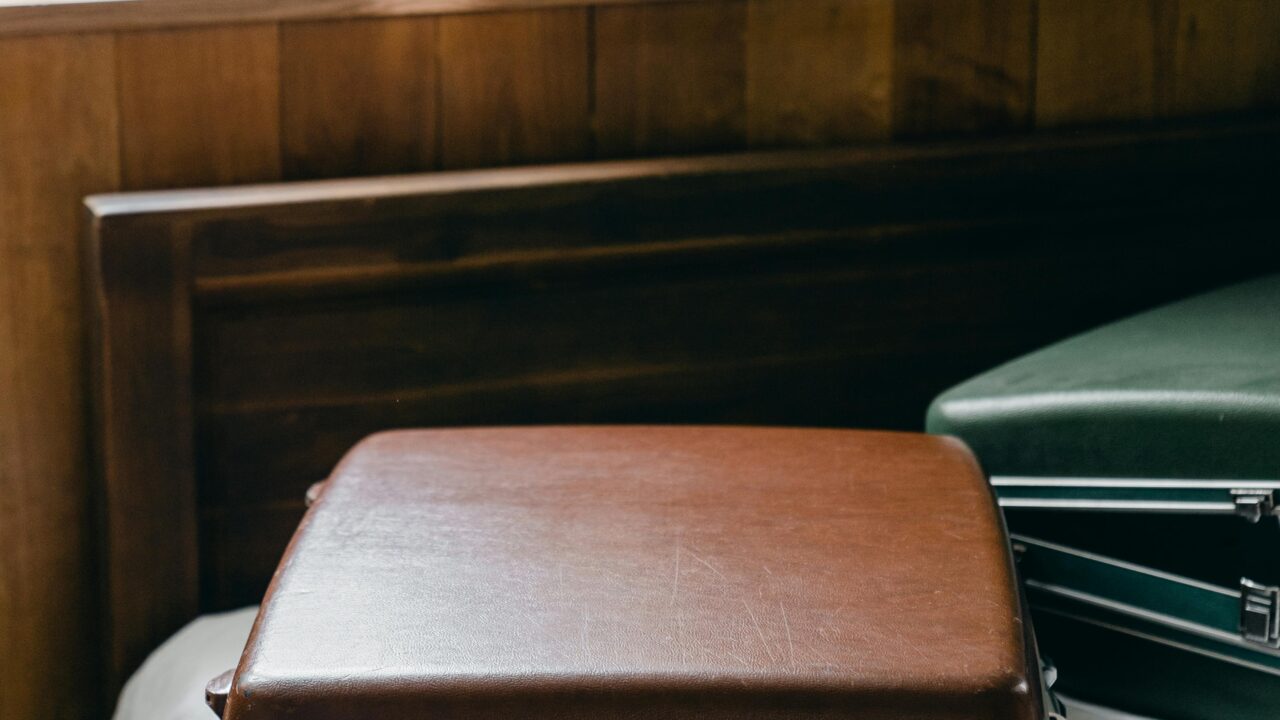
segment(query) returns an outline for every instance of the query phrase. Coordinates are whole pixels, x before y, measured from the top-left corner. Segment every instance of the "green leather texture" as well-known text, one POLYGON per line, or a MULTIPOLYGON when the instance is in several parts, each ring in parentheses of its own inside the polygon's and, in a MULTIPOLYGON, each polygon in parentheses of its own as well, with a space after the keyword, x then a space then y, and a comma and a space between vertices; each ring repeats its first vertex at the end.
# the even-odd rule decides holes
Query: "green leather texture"
POLYGON ((958 436, 971 446, 990 475, 1180 478, 1264 479, 1280 478, 1280 274, 1194 297, 1110 324, 1009 362, 945 392, 929 407, 927 431, 958 436))

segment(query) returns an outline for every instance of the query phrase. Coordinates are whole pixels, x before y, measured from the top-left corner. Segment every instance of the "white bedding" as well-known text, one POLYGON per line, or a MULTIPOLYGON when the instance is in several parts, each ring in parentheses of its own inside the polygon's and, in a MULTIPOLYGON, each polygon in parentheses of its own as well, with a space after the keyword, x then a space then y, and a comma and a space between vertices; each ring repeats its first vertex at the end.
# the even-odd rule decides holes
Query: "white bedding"
POLYGON ((114 720, 217 720, 204 701, 204 687, 210 679, 237 665, 258 610, 256 606, 218 614, 201 616, 183 628, 153 652, 124 686, 114 716, 114 720))

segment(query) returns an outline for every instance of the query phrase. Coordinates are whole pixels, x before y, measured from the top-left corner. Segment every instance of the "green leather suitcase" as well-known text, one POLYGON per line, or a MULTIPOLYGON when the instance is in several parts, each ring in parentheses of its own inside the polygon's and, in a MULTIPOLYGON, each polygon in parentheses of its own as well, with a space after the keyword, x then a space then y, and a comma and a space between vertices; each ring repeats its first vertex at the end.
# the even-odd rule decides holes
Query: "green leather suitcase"
POLYGON ((1060 693, 1167 720, 1270 720, 1280 717, 1280 359, 1280 276, 1271 276, 1179 302, 1091 331, 1008 363, 943 393, 928 410, 928 431, 959 436, 976 452, 1006 512, 1042 649, 1058 668, 1060 693))

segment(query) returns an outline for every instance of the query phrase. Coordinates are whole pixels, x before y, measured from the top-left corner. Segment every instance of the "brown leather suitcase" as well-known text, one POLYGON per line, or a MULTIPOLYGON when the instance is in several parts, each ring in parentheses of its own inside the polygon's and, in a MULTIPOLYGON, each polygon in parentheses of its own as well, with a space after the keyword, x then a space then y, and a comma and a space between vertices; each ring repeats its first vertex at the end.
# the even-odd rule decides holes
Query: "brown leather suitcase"
POLYGON ((275 576, 228 692, 210 691, 227 720, 454 718, 801 718, 1029 720, 1047 715, 1036 653, 1024 620, 1005 531, 985 480, 968 451, 955 440, 906 433, 723 427, 552 427, 391 432, 366 439, 344 458, 303 520, 275 576))

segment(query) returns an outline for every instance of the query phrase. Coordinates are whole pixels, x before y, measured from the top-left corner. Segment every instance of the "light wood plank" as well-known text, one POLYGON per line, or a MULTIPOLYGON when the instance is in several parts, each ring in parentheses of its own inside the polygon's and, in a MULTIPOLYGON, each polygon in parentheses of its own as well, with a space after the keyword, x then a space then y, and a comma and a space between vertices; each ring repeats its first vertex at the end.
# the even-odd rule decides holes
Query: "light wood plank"
POLYGON ((382 174, 435 169, 437 146, 437 77, 434 18, 383 19, 284 24, 281 31, 281 67, 283 168, 286 179, 382 174))
POLYGON ((735 149, 745 143, 745 43, 746 5, 744 0, 722 3, 694 2, 666 5, 600 7, 596 14, 596 118, 597 155, 618 156, 735 149))
POLYGON ((124 34, 118 40, 123 177, 125 188, 140 189, 240 183, 280 178, 279 69, 277 26, 268 24, 177 31, 153 31, 124 34))
POLYGON ((1177 51, 1173 112, 1179 115, 1191 115, 1280 105, 1280 3, 1273 0, 1179 0, 1177 51))
POLYGON ((583 158, 589 154, 589 69, 588 12, 582 8, 445 17, 439 19, 442 120, 442 166, 451 168, 485 166, 583 158))
POLYGON ((891 129, 891 96, 893 41, 893 0, 750 0, 748 17, 747 72, 748 141, 754 146, 817 145, 887 137, 891 129))
POLYGON ((894 116, 895 133, 901 136, 925 136, 957 132, 1021 130, 1030 126, 1033 12, 1031 0, 955 0, 941 3, 930 0, 898 0, 895 7, 894 116))
POLYGON ((0 718, 90 718, 102 701, 97 692, 97 609, 83 412, 82 329, 80 304, 79 203, 82 195, 118 187, 118 167, 114 40, 109 34, 0 40, 0 645, 0 718))
POLYGON ((1035 121, 1041 127, 1162 117, 1170 104, 1176 0, 1153 0, 1149 2, 1114 2, 1110 0, 1040 0, 1038 15, 1035 121))

